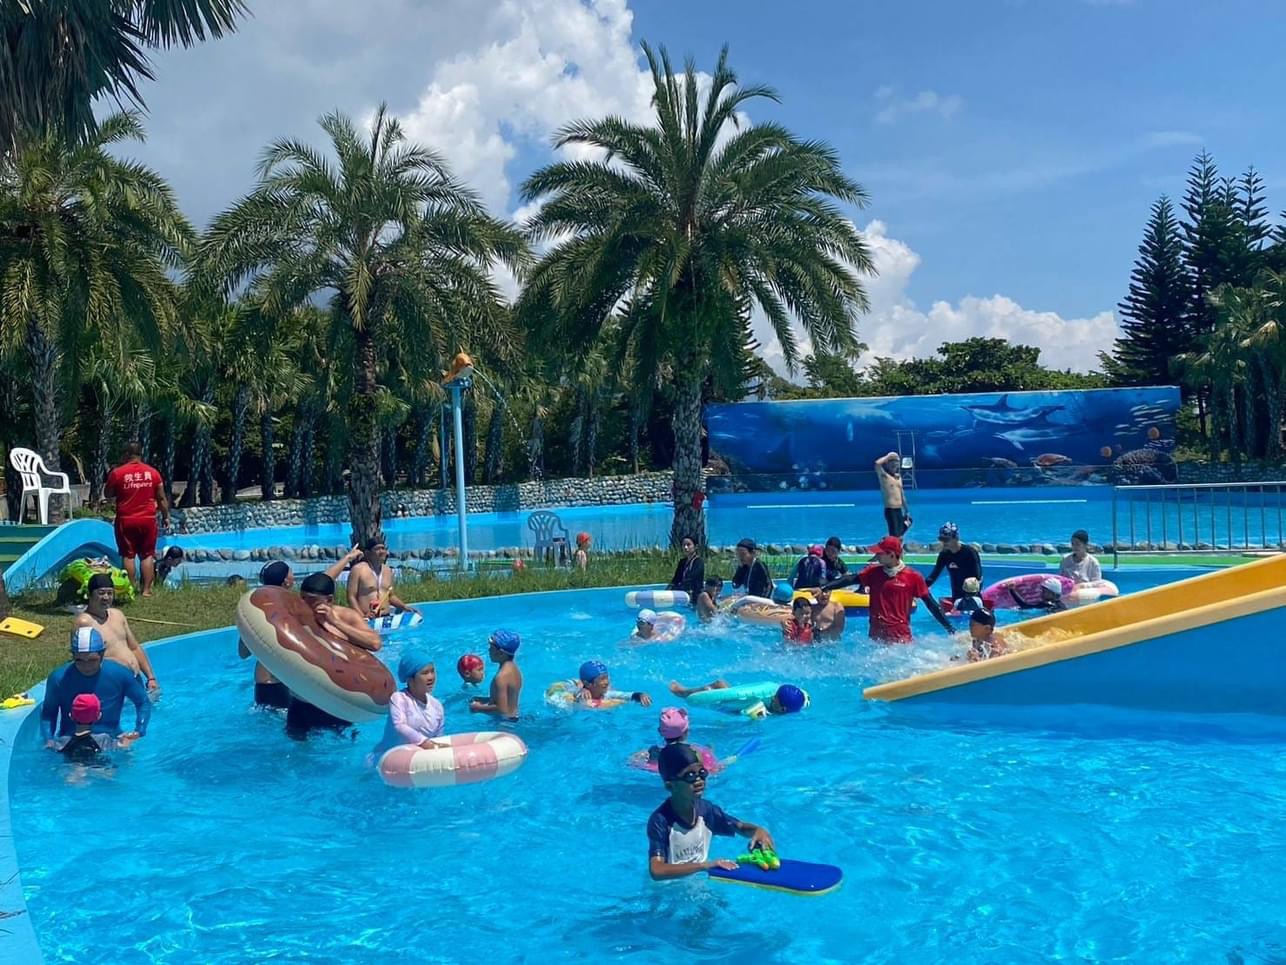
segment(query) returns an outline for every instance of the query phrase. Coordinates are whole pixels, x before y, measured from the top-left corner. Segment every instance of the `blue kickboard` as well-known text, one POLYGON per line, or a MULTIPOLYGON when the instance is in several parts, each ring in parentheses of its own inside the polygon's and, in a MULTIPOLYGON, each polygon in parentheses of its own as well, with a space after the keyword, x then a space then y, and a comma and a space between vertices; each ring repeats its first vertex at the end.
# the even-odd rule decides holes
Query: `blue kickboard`
POLYGON ((797 860, 782 859, 780 869, 765 871, 752 864, 743 864, 731 871, 718 868, 709 869, 708 875, 715 879, 804 895, 821 895, 836 889, 842 883, 843 873, 839 867, 797 860))
POLYGON ((418 626, 424 621, 420 614, 407 611, 399 611, 380 617, 369 618, 368 622, 371 628, 382 634, 386 634, 398 630, 418 626))

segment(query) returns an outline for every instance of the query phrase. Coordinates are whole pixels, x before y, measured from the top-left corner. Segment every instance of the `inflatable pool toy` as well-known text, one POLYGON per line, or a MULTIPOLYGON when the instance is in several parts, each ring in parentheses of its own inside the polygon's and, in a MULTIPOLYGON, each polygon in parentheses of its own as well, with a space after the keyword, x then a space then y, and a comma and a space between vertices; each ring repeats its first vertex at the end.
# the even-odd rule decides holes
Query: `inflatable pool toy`
POLYGON ((730 599, 723 609, 738 619, 747 622, 768 625, 777 625, 790 616, 791 610, 789 606, 777 604, 766 598, 748 595, 744 595, 730 599))
POLYGON ((1105 596, 1112 597, 1119 595, 1119 589, 1111 581, 1102 580, 1079 584, 1067 577, 1038 572, 1019 575, 1002 580, 983 590, 981 595, 985 604, 992 609, 1007 609, 1020 608, 1022 604, 1038 606, 1042 600, 1041 589, 1044 581, 1051 578, 1058 580, 1061 586, 1061 599, 1066 606, 1073 607, 1092 603, 1105 596))
POLYGON ((748 864, 753 865, 764 871, 780 870, 781 866, 781 860, 772 850, 765 848, 757 848, 748 853, 738 856, 736 860, 738 864, 748 864))
POLYGON ((39 636, 45 629, 42 625, 12 617, 0 621, 0 632, 7 633, 29 639, 33 639, 39 636))
POLYGON ((577 701, 577 695, 581 689, 579 680, 564 680, 553 683, 546 691, 545 696, 546 702, 553 706, 568 709, 580 708, 593 709, 607 709, 616 707, 629 702, 626 698, 614 696, 606 696, 602 699, 577 701))
MULTIPOLYGON (((848 589, 837 589, 830 591, 830 600, 843 606, 847 613, 859 610, 865 610, 869 608, 869 595, 848 589)), ((807 589, 794 592, 792 599, 812 597, 814 590, 807 589)))
MULTIPOLYGON (((688 744, 692 749, 698 753, 701 759, 702 766, 712 773, 718 773, 726 764, 718 760, 712 748, 696 744, 688 744)), ((628 760, 629 766, 652 773, 657 773, 658 769, 657 761, 650 758, 649 749, 643 749, 632 754, 628 760)))
POLYGON ((374 654, 326 632, 318 624, 312 609, 297 594, 278 586, 262 586, 243 595, 237 606, 236 624, 245 645, 264 667, 296 696, 335 717, 356 723, 386 717, 390 696, 398 689, 392 675, 374 654))
MULTIPOLYGON (((735 871, 712 867, 707 873, 713 879, 798 894, 814 896, 825 894, 839 887, 843 878, 842 870, 836 866, 776 858, 777 868, 764 869, 759 863, 740 863, 735 871)), ((744 854, 743 858, 752 857, 744 854)))
MULTIPOLYGON (((686 701, 695 706, 708 707, 727 712, 740 713, 757 718, 767 715, 767 707, 776 695, 781 685, 776 682, 761 682, 718 689, 703 690, 690 694, 686 701)), ((808 706, 809 700, 808 692, 804 692, 804 706, 808 706)))
POLYGON ((774 582, 774 588, 772 594, 772 602, 780 604, 789 604, 796 592, 790 582, 786 580, 779 580, 774 582))
POLYGON ((63 570, 60 578, 64 582, 70 582, 76 584, 76 595, 83 600, 87 599, 89 581, 94 575, 107 574, 112 579, 116 602, 131 601, 135 598, 135 587, 124 570, 113 566, 106 557, 96 559, 84 558, 71 561, 63 570))
POLYGON ((683 591, 659 590, 646 590, 644 591, 630 591, 625 594, 625 605, 632 608, 647 608, 656 609, 690 604, 689 595, 683 591))
POLYGON ((0 710, 11 710, 35 704, 35 700, 31 698, 25 693, 20 693, 9 697, 0 702, 0 710))
POLYGON ((685 616, 673 611, 662 611, 655 614, 654 631, 653 635, 646 639, 639 637, 637 627, 632 633, 632 639, 639 644, 646 644, 662 642, 672 642, 682 633, 686 625, 685 616))
POLYGON ((367 621, 370 627, 383 635, 399 630, 420 626, 424 622, 421 614, 408 611, 398 611, 389 613, 381 617, 372 617, 367 621))
POLYGON ((427 749, 414 744, 397 745, 385 752, 378 761, 378 770, 385 783, 397 787, 440 787, 483 782, 508 775, 523 765, 527 754, 527 746, 515 733, 490 731, 447 735, 433 739, 439 746, 427 749))

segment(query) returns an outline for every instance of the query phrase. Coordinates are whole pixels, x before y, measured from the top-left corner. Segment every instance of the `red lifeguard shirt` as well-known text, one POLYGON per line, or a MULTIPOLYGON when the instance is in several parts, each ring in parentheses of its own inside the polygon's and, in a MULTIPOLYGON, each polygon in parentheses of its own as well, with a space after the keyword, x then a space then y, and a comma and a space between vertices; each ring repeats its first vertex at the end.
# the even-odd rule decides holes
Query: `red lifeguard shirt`
POLYGON ((881 566, 874 564, 865 568, 860 575, 860 585, 869 589, 869 636, 875 640, 888 643, 911 643, 910 617, 915 599, 928 596, 929 590, 925 580, 918 571, 906 566, 890 577, 881 566))
POLYGON ((116 518, 121 519, 154 519, 158 509, 156 493, 162 482, 162 476, 156 469, 140 461, 126 463, 113 469, 108 475, 106 482, 106 493, 116 498, 116 518))

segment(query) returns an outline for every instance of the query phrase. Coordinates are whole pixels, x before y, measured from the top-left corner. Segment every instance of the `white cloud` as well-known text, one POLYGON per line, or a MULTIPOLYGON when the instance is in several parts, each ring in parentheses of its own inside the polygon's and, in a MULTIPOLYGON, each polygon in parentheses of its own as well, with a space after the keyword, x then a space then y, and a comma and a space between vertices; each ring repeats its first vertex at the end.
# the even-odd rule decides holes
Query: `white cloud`
MULTIPOLYGON (((888 236, 885 223, 875 220, 862 229, 879 276, 864 280, 872 310, 858 321, 859 336, 869 347, 864 363, 879 357, 902 359, 931 356, 943 342, 960 341, 975 336, 1000 338, 1041 348, 1041 361, 1053 367, 1085 371, 1096 367, 1098 350, 1109 347, 1118 334, 1116 316, 1109 309, 1088 318, 1065 318, 1056 312, 1032 310, 999 293, 986 297, 967 295, 954 304, 944 300, 934 302, 926 311, 915 305, 906 293, 910 278, 922 259, 908 244, 888 236)), ((763 356, 777 371, 786 374, 782 352, 763 319, 756 319, 756 335, 764 344, 763 356)), ((798 331, 803 356, 807 342, 798 331)))
POLYGON ((874 96, 878 109, 875 115, 875 122, 882 124, 888 124, 905 115, 929 113, 937 115, 946 120, 952 117, 963 107, 963 99, 957 95, 945 95, 933 90, 922 90, 915 94, 901 97, 893 86, 881 85, 875 92, 874 96))

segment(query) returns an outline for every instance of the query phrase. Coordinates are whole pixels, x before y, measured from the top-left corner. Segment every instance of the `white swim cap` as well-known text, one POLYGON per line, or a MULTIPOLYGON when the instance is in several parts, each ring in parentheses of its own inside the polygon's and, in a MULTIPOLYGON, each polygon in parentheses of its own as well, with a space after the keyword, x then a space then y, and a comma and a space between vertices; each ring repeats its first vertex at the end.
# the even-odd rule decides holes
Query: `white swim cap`
POLYGON ((1061 596, 1063 589, 1062 583, 1059 578, 1052 576, 1044 578, 1041 583, 1041 588, 1061 596))
POLYGON ((657 617, 656 612, 650 609, 642 609, 638 612, 637 619, 640 622, 650 624, 655 624, 657 617))
POLYGON ((978 578, 974 577, 970 577, 963 580, 962 588, 966 594, 977 594, 980 590, 980 582, 978 578))

